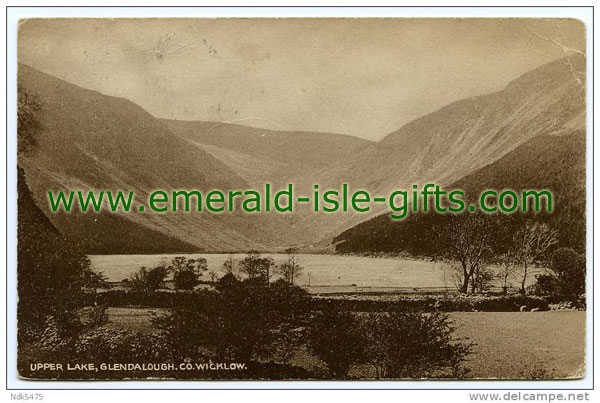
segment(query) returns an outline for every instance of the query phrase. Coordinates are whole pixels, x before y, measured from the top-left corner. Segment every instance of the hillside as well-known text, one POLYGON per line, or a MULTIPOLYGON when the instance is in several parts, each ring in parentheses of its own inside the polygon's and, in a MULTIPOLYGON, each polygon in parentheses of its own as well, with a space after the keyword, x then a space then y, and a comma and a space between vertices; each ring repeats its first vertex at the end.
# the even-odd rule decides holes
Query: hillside
POLYGON ((137 202, 145 201, 150 191, 157 189, 197 189, 201 190, 246 188, 247 183, 216 158, 171 133, 163 123, 132 102, 80 88, 20 64, 18 76, 20 90, 39 100, 41 107, 36 114, 39 124, 35 147, 28 155, 19 155, 19 163, 25 170, 28 183, 37 202, 54 224, 68 240, 81 244, 88 253, 140 253, 227 249, 237 250, 259 245, 262 234, 244 223, 247 217, 228 217, 203 214, 77 213, 49 213, 47 191, 80 189, 113 190, 135 190, 137 202))
MULTIPOLYGON (((502 157, 520 145, 539 135, 556 134, 585 128, 585 106, 584 77, 572 71, 570 65, 563 58, 542 66, 516 79, 500 92, 458 101, 409 123, 368 148, 354 159, 351 165, 330 173, 322 179, 321 183, 348 183, 382 193, 395 189, 407 188, 414 183, 432 182, 447 185, 502 157)), ((574 71, 585 72, 585 58, 581 56, 570 56, 574 71)))
MULTIPOLYGON (((585 196, 586 152, 584 131, 576 131, 561 135, 539 135, 495 162, 486 166, 450 185, 447 189, 463 189, 470 198, 477 198, 484 189, 550 189, 554 194, 555 211, 551 214, 526 215, 518 213, 509 216, 511 221, 518 221, 530 217, 548 223, 559 231, 560 244, 581 250, 585 249, 585 196)), ((335 238, 337 252, 402 252, 418 256, 432 254, 431 230, 436 226, 444 223, 448 215, 431 213, 410 215, 404 220, 392 221, 387 213, 355 226, 335 238)))
MULTIPOLYGON (((197 189, 202 191, 252 188, 268 182, 276 184, 291 182, 296 184, 297 194, 308 195, 308 185, 319 184, 322 188, 339 189, 344 182, 352 189, 364 188, 374 196, 383 196, 396 189, 406 189, 412 185, 433 182, 447 187, 462 178, 469 178, 470 182, 494 180, 491 176, 476 176, 482 167, 508 156, 533 139, 545 136, 557 139, 585 129, 585 102, 582 79, 564 60, 557 60, 523 75, 499 92, 456 102, 410 123, 376 143, 338 134, 273 131, 223 123, 173 121, 157 119, 132 102, 81 88, 23 65, 19 66, 19 87, 39 100, 37 145, 31 153, 19 156, 19 163, 26 171, 29 185, 37 203, 66 238, 83 246, 87 253, 145 253, 199 251, 277 250, 289 245, 325 245, 344 230, 348 230, 337 238, 349 241, 348 235, 366 226, 373 235, 384 234, 377 242, 386 244, 388 223, 376 222, 384 227, 383 233, 369 220, 385 211, 380 208, 365 214, 322 214, 313 212, 308 206, 299 206, 294 214, 246 213, 209 214, 205 213, 49 213, 46 191, 75 189, 136 190, 136 204, 146 200, 149 193, 157 189, 197 189)), ((570 61, 575 71, 583 71, 585 58, 573 56, 570 61)), ((355 239, 341 248, 360 249, 356 242, 369 246, 368 235, 365 240, 355 239)), ((532 166, 525 169, 537 172, 540 168, 532 166)), ((513 180, 515 184, 525 179, 520 177, 513 180)))
MULTIPOLYGON (((585 57, 573 54, 570 58, 570 64, 564 59, 554 61, 529 72, 514 80, 499 92, 458 101, 413 121, 387 136, 379 142, 370 145, 351 159, 350 163, 324 172, 315 179, 322 187, 339 188, 340 183, 347 183, 353 189, 368 189, 372 195, 384 196, 397 189, 408 189, 414 184, 434 183, 446 186, 499 159, 536 136, 567 133, 577 130, 585 130, 585 106, 584 77, 579 72, 585 72, 585 57)), ((350 214, 321 217, 323 234, 332 239, 344 231, 383 213, 385 209, 381 207, 364 214, 350 214)), ((302 216, 300 220, 310 220, 311 217, 302 216)))
POLYGON ((192 121, 162 120, 173 133, 197 146, 222 162, 252 185, 261 185, 267 182, 278 184, 294 183, 307 177, 312 177, 331 168, 346 164, 355 154, 373 142, 355 137, 331 133, 276 131, 256 128, 227 123, 192 121))

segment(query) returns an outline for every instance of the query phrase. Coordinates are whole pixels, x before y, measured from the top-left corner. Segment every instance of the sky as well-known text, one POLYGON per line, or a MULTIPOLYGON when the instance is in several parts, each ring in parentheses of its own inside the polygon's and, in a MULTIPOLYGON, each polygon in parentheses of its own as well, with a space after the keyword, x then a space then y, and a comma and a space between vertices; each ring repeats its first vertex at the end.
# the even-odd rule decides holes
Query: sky
POLYGON ((249 19, 39 19, 21 20, 19 27, 19 62, 82 87, 129 99, 159 118, 229 122, 277 130, 295 130, 340 133, 377 141, 414 119, 436 110, 454 101, 500 90, 523 73, 568 54, 572 50, 585 51, 585 26, 577 20, 536 19, 249 19))

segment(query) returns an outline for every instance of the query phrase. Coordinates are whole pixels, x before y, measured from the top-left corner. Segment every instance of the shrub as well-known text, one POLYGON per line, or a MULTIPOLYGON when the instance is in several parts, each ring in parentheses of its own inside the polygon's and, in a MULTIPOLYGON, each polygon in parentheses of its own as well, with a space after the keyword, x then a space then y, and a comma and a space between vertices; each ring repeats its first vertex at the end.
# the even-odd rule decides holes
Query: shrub
POLYGON ((244 362, 256 361, 262 358, 271 357, 283 339, 293 339, 293 337, 287 338, 286 334, 303 326, 303 319, 310 309, 310 300, 305 290, 280 282, 266 284, 261 277, 238 282, 233 275, 225 275, 215 286, 216 290, 205 290, 200 292, 181 294, 175 299, 169 315, 154 320, 155 325, 164 331, 173 342, 174 354, 179 357, 197 357, 244 362))
POLYGON ((148 334, 123 330, 118 330, 103 328, 98 328, 82 333, 75 344, 75 350, 76 356, 80 359, 85 359, 103 362, 138 362, 162 360, 167 360, 170 358, 168 352, 171 350, 169 341, 163 335, 148 334))
POLYGON ((477 296, 457 295, 448 297, 432 296, 395 296, 390 297, 382 296, 368 296, 354 299, 330 297, 322 298, 314 298, 313 303, 313 309, 322 310, 334 308, 339 310, 359 312, 391 312, 395 311, 452 312, 456 311, 465 312, 481 311, 486 312, 518 312, 524 304, 528 309, 537 308, 542 311, 547 310, 550 303, 561 301, 559 296, 547 296, 549 297, 513 295, 505 296, 477 296))
POLYGON ((344 379, 348 377, 348 372, 353 365, 360 362, 365 346, 361 337, 359 326, 359 322, 355 314, 350 312, 336 310, 331 308, 319 313, 311 319, 309 330, 309 347, 312 353, 314 354, 325 363, 329 371, 331 377, 337 379, 344 379))
POLYGON ((555 273, 560 285, 562 294, 572 299, 575 299, 585 292, 586 272, 586 267, 585 256, 576 252, 570 248, 561 248, 552 253, 550 268, 555 273))
POLYGON ((167 275, 167 268, 160 266, 150 269, 146 267, 142 267, 130 276, 125 283, 128 288, 133 292, 148 293, 152 293, 162 286, 167 275))
POLYGON ((544 274, 540 274, 535 276, 536 282, 528 287, 527 292, 529 294, 541 296, 558 295, 561 293, 561 288, 560 283, 557 278, 552 275, 544 274))
POLYGON ((193 271, 189 270, 180 270, 175 272, 173 279, 173 283, 176 289, 185 290, 192 290, 199 283, 197 274, 193 271))
POLYGON ((391 312, 389 313, 376 313, 363 316, 361 325, 364 349, 363 361, 375 367, 378 378, 416 378, 441 376, 462 377, 466 372, 461 365, 462 361, 469 351, 469 346, 452 339, 452 335, 454 330, 445 314, 435 313, 427 314, 421 313, 391 312))

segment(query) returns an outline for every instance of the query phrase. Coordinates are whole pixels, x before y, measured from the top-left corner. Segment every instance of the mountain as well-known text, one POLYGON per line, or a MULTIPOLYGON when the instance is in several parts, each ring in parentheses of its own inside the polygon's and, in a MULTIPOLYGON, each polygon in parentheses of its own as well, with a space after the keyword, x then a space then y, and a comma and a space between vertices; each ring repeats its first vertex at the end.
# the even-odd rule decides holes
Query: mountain
POLYGON ((175 134, 195 145, 219 160, 251 184, 261 186, 266 182, 279 185, 301 181, 305 178, 315 176, 331 168, 347 164, 350 159, 372 142, 355 137, 331 133, 276 131, 225 123, 194 121, 162 120, 166 126, 175 134))
POLYGON ((199 213, 148 214, 138 213, 50 213, 47 196, 48 190, 133 190, 137 193, 134 205, 147 200, 149 192, 156 189, 196 189, 204 191, 215 189, 244 189, 248 184, 219 160, 170 132, 163 123, 132 102, 78 87, 21 64, 18 73, 19 91, 38 100, 40 106, 35 116, 39 121, 39 129, 36 134, 36 145, 32 151, 19 155, 19 163, 25 170, 28 183, 37 202, 54 224, 69 241, 78 243, 89 253, 149 253, 228 249, 236 250, 257 245, 260 238, 251 227, 244 235, 243 217, 225 217, 199 213))
MULTIPOLYGON (((385 196, 394 190, 411 188, 413 184, 435 183, 441 186, 447 186, 461 178, 495 161, 536 136, 554 134, 568 133, 574 130, 585 130, 585 56, 573 55, 568 58, 556 60, 531 71, 512 81, 502 91, 457 101, 439 110, 412 121, 378 142, 368 146, 353 158, 351 164, 327 171, 315 179, 324 187, 338 188, 341 183, 348 183, 351 189, 368 189, 373 196, 385 196)), ((380 207, 363 214, 350 214, 322 218, 329 221, 322 228, 338 230, 334 234, 330 231, 325 234, 335 236, 359 223, 382 214, 387 209, 380 207)))
MULTIPOLYGON (((559 245, 572 247, 578 250, 585 250, 586 206, 586 143, 585 131, 576 130, 560 135, 538 135, 498 160, 451 184, 447 189, 463 189, 469 199, 477 199, 482 191, 488 189, 502 190, 511 189, 518 191, 526 189, 549 189, 553 192, 554 213, 527 214, 516 213, 509 216, 512 222, 506 221, 507 225, 529 218, 545 222, 559 231, 559 245)), ((386 213, 362 223, 344 232, 335 238, 336 250, 340 252, 401 252, 417 256, 426 256, 432 253, 431 233, 434 228, 447 220, 448 215, 432 213, 410 215, 403 220, 394 220, 386 213)))
POLYGON ((397 131, 389 134, 380 142, 372 145, 354 159, 353 164, 330 173, 320 182, 335 184, 345 182, 384 194, 394 189, 410 187, 413 183, 433 183, 447 185, 503 156, 534 137, 544 134, 558 134, 576 129, 585 129, 585 86, 584 81, 585 57, 578 55, 565 59, 557 60, 531 71, 516 79, 499 92, 458 101, 409 123, 397 131))
POLYGON ((406 125, 377 143, 337 134, 274 131, 221 123, 176 121, 157 119, 132 102, 81 88, 23 65, 19 66, 19 89, 39 100, 37 144, 32 151, 19 156, 19 163, 26 171, 28 183, 37 203, 66 238, 83 246, 87 253, 147 253, 198 251, 221 252, 254 249, 275 250, 291 245, 325 245, 338 234, 385 211, 382 207, 363 214, 344 213, 334 214, 315 213, 309 206, 297 206, 293 214, 258 213, 248 214, 241 212, 218 214, 185 212, 167 213, 50 213, 47 199, 47 190, 135 190, 134 206, 146 201, 149 193, 155 189, 242 190, 270 183, 296 183, 297 195, 309 195, 309 185, 319 184, 321 189, 338 189, 347 182, 351 190, 366 189, 375 197, 387 195, 390 191, 430 182, 447 186, 508 155, 522 145, 539 136, 564 135, 585 129, 584 77, 579 72, 585 70, 585 57, 573 56, 540 67, 514 80, 502 91, 456 102, 406 125))

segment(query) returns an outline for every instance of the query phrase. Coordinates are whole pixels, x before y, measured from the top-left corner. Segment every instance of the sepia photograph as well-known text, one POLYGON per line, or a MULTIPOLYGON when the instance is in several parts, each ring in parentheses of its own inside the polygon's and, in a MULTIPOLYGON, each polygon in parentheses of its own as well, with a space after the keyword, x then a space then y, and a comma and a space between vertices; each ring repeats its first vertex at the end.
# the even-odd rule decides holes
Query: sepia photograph
POLYGON ((21 18, 17 25, 17 192, 17 321, 16 372, 22 381, 216 381, 372 381, 577 380, 586 376, 586 325, 587 179, 587 75, 586 23, 574 18, 329 18, 21 18))

